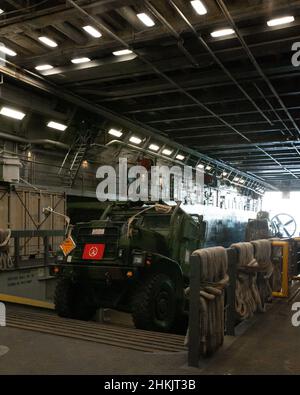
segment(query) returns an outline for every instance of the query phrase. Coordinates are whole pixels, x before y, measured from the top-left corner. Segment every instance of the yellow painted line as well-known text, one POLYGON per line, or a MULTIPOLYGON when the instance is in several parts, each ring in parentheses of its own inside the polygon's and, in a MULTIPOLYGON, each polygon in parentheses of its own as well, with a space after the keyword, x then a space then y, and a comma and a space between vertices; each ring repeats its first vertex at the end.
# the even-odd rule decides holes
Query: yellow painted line
POLYGON ((49 309, 54 309, 54 304, 52 303, 47 302, 28 298, 11 295, 5 294, 0 294, 0 301, 5 302, 19 304, 27 305, 35 307, 39 307, 49 309))

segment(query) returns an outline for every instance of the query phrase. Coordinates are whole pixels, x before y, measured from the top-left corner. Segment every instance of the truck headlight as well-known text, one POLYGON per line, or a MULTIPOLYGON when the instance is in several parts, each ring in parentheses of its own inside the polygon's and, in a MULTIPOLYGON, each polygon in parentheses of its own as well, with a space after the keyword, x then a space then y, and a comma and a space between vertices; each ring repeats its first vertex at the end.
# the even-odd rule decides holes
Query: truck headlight
POLYGON ((56 263, 61 264, 59 263, 63 263, 64 259, 64 256, 62 255, 57 255, 56 258, 56 263))
POLYGON ((134 255, 133 256, 133 265, 140 266, 138 265, 143 265, 144 261, 144 256, 141 254, 136 254, 134 255))

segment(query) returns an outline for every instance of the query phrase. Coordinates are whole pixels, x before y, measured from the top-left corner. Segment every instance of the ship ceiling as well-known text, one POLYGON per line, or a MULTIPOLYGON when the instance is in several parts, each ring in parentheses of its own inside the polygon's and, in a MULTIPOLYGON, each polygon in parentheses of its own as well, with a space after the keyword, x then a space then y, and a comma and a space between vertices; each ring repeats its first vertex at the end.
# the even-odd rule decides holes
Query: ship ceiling
MULTIPOLYGON (((177 145, 177 154, 184 146, 193 151, 184 156, 187 160, 196 152, 280 188, 300 188, 300 68, 292 65, 292 45, 300 40, 300 2, 291 0, 205 0, 207 15, 197 15, 189 0, 128 0, 76 1, 66 0, 37 1, 8 0, 0 2, 0 41, 5 47, 15 52, 16 56, 6 55, 7 62, 1 66, 1 104, 7 103, 31 115, 16 126, 1 118, 0 133, 12 132, 21 137, 28 137, 28 128, 34 125, 43 132, 43 139, 56 140, 68 146, 74 127, 83 120, 98 126, 101 133, 97 141, 99 148, 110 140, 105 134, 111 126, 136 133, 150 131, 152 142, 158 136, 177 145), (49 118, 69 125, 67 132, 59 134, 43 127, 49 118), (271 27, 266 24, 269 19, 291 15, 295 18, 292 23, 271 27), (233 28, 234 34, 217 38, 210 36, 214 30, 233 28), (145 12, 156 23, 151 27, 146 27, 136 15, 145 12), (91 26, 101 33, 101 37, 93 37, 84 30, 83 26, 91 26), (49 38, 56 43, 56 47, 49 47, 40 41, 40 37, 49 38), (130 48, 132 53, 116 57, 113 52, 130 48), (73 64, 71 59, 88 58, 89 62, 73 64), (37 71, 36 67, 50 64, 49 70, 37 71)), ((91 155, 95 155, 95 145, 91 150, 91 155)))

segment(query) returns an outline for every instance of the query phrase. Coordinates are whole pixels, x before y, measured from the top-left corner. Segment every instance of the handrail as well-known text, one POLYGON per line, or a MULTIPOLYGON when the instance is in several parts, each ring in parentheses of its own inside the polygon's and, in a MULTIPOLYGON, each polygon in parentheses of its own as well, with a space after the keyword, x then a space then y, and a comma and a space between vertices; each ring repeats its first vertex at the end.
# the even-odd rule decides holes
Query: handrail
POLYGON ((44 255, 43 259, 45 267, 48 265, 50 256, 49 255, 49 237, 65 236, 65 230, 13 230, 11 233, 11 238, 14 239, 14 264, 15 268, 18 268, 20 263, 20 238, 34 238, 39 237, 43 238, 44 255))
POLYGON ((65 236, 65 231, 63 230, 12 230, 11 234, 11 238, 15 238, 17 237, 21 238, 34 237, 42 237, 49 236, 47 237, 56 236, 65 236))

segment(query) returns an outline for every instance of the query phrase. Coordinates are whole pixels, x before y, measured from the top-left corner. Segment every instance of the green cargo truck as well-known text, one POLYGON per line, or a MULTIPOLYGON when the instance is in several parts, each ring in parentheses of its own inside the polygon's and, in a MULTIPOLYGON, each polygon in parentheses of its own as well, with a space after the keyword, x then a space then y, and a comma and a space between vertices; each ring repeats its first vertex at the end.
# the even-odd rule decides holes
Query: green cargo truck
POLYGON ((88 320, 92 318, 98 308, 110 308, 131 313, 136 327, 147 330, 170 331, 185 311, 184 289, 188 286, 189 276, 189 259, 191 252, 203 246, 206 226, 202 216, 186 214, 178 205, 173 207, 159 204, 144 205, 129 203, 114 203, 107 206, 100 219, 78 224, 74 227, 70 236, 62 247, 63 252, 58 254, 55 268, 58 278, 55 296, 56 311, 60 316, 88 320))

